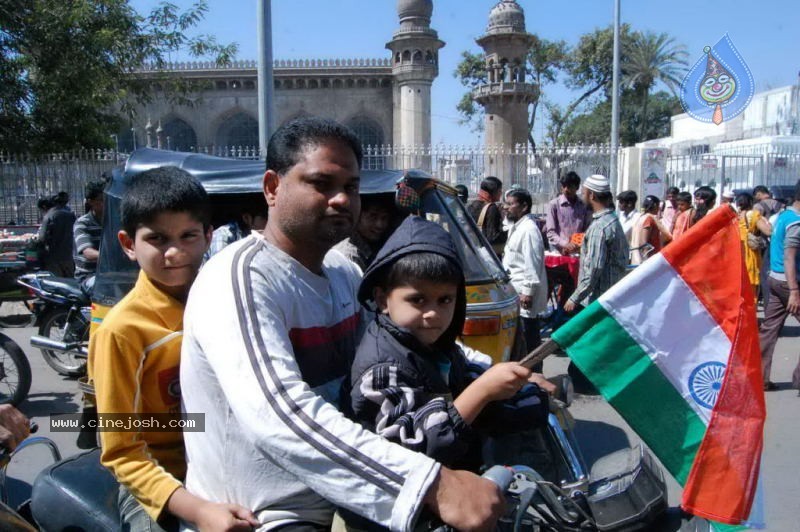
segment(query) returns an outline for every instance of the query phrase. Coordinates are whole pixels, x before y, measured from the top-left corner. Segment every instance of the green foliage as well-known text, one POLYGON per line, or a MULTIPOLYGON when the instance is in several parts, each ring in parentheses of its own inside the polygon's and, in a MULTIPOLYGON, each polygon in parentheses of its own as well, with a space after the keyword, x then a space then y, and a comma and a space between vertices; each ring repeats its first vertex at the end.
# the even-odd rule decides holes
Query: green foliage
POLYGON ((485 55, 481 53, 473 54, 467 51, 463 51, 461 60, 454 71, 454 75, 469 91, 463 94, 461 99, 457 105, 457 110, 461 116, 460 124, 468 124, 473 132, 483 131, 483 114, 480 106, 476 105, 472 98, 472 91, 477 87, 487 82, 487 73, 485 61, 485 55))
MULTIPOLYGON (((676 97, 663 90, 648 96, 650 111, 645 119, 640 104, 640 95, 632 89, 626 89, 621 93, 620 108, 620 146, 629 146, 641 141, 668 136, 670 132, 670 117, 680 111, 680 102, 676 97)), ((608 144, 610 138, 611 120, 611 101, 607 99, 592 108, 589 112, 577 115, 564 126, 555 144, 608 144)))
MULTIPOLYGON (((578 43, 570 55, 570 60, 567 66, 567 84, 569 88, 585 91, 595 91, 603 89, 606 95, 610 94, 613 71, 613 27, 609 26, 581 36, 578 43)), ((621 56, 621 63, 625 61, 625 51, 631 39, 631 33, 629 24, 622 24, 620 28, 621 56)))
MULTIPOLYGON (((610 97, 612 87, 613 67, 613 27, 609 26, 581 36, 577 45, 571 51, 565 65, 567 77, 566 84, 568 88, 580 91, 579 95, 563 109, 559 106, 548 103, 547 107, 550 117, 548 128, 549 140, 554 143, 561 137, 561 131, 579 108, 596 95, 601 95, 606 98, 610 97)), ((631 38, 630 25, 622 24, 620 28, 621 64, 625 61, 624 51, 631 38)))
POLYGON ((191 103, 191 94, 198 86, 155 71, 147 79, 130 74, 151 65, 157 69, 164 66, 172 53, 185 51, 196 57, 211 56, 220 64, 229 63, 236 51, 236 45, 221 45, 208 35, 191 36, 186 33, 201 20, 207 11, 206 0, 200 0, 184 12, 168 2, 161 3, 146 17, 141 16, 124 0, 0 0, 10 8, 0 8, 0 141, 5 150, 44 152, 111 145, 110 134, 117 132, 121 126, 120 113, 130 114, 137 103, 149 102, 151 82, 159 81, 171 103, 191 103))
POLYGON ((650 91, 657 82, 661 82, 675 95, 677 89, 680 85, 686 67, 688 54, 682 46, 676 45, 674 39, 665 33, 657 34, 650 32, 635 32, 632 40, 626 43, 626 60, 624 64, 623 77, 625 85, 638 93, 642 108, 641 115, 641 127, 639 138, 646 139, 647 111, 650 91))

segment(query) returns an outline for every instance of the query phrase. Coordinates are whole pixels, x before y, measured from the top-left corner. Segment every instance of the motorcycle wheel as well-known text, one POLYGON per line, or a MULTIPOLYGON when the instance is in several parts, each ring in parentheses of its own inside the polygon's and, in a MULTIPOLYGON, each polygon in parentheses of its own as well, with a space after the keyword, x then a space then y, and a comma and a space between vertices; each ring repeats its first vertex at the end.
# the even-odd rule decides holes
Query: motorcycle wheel
MULTIPOLYGON (((31 311, 26 300, 25 302, 24 300, 25 310, 21 313, 0 315, 0 327, 5 328, 20 328, 34 325, 36 317, 31 311)), ((11 312, 17 312, 16 308, 11 312)), ((4 302, 0 301, 1 306, 4 302)))
POLYGON ((9 404, 17 406, 26 399, 31 385, 31 367, 22 349, 10 338, 0 333, 0 404, 9 404))
MULTIPOLYGON (((62 352, 46 349, 40 349, 47 364, 58 373, 65 376, 75 377, 84 375, 86 372, 86 360, 73 353, 67 352, 62 352)), ((63 341, 65 333, 65 327, 69 313, 68 309, 60 308, 56 308, 41 318, 41 323, 39 329, 39 335, 58 341, 63 341)))

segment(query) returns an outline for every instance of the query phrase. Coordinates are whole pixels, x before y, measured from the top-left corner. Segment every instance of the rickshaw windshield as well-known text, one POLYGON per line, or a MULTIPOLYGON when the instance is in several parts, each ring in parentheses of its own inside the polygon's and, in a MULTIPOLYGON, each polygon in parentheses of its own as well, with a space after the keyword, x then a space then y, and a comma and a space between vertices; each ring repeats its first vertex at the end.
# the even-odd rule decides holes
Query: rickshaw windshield
POLYGON ((465 280, 468 285, 484 284, 503 280, 507 277, 498 258, 478 234, 478 229, 457 196, 445 193, 436 188, 431 188, 421 197, 422 207, 426 219, 440 224, 451 234, 463 265, 465 280))
POLYGON ((137 263, 128 259, 118 241, 117 234, 121 227, 121 183, 117 182, 112 183, 105 193, 105 204, 103 216, 103 230, 101 238, 101 252, 98 262, 95 283, 92 293, 93 302, 106 306, 114 306, 132 288, 136 281, 139 269, 137 263))

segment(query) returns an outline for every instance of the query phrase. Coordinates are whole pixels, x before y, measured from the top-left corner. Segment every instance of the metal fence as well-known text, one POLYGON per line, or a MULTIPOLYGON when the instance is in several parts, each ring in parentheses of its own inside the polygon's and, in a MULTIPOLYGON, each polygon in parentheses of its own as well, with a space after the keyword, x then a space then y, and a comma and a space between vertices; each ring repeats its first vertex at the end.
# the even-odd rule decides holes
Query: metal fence
MULTIPOLYGON (((559 193, 558 179, 568 171, 573 170, 583 177, 597 173, 608 175, 610 154, 609 146, 541 146, 534 150, 530 146, 496 147, 439 144, 430 146, 400 146, 396 145, 364 146, 363 169, 422 169, 453 185, 466 185, 472 195, 477 194, 481 180, 487 175, 497 175, 506 187, 519 186, 527 189, 534 199, 534 212, 543 212, 545 204, 559 193)), ((35 204, 40 197, 53 195, 62 190, 70 195, 72 208, 77 213, 83 213, 83 188, 87 179, 109 175, 114 165, 124 161, 127 155, 108 150, 87 150, 79 152, 38 157, 0 155, 0 224, 15 223, 37 223, 40 217, 35 204)), ((758 185, 793 185, 800 176, 800 146, 753 145, 722 149, 718 146, 713 153, 667 156, 665 166, 666 183, 691 192, 701 185, 710 185, 718 190, 745 189, 758 185)), ((240 159, 259 159, 259 152, 257 147, 199 147, 194 152, 240 159)))
POLYGON ((800 177, 800 147, 790 146, 757 145, 732 149, 719 149, 712 153, 685 155, 672 155, 666 159, 666 177, 668 184, 690 192, 702 185, 707 185, 720 191, 735 189, 751 189, 757 185, 794 185, 800 177))
POLYGON ((527 189, 532 195, 536 207, 541 206, 559 193, 558 179, 568 171, 572 170, 583 176, 597 173, 608 174, 611 149, 607 146, 570 146, 556 147, 546 146, 535 149, 529 146, 521 145, 510 147, 443 145, 429 146, 365 146, 364 151, 364 160, 362 165, 363 169, 393 169, 416 168, 422 169, 453 185, 459 184, 467 186, 471 194, 476 195, 482 179, 488 175, 495 175, 503 181, 506 188, 517 186, 527 189))
POLYGON ((70 199, 69 205, 77 215, 84 214, 84 185, 88 180, 111 176, 111 169, 127 156, 108 150, 84 150, 79 152, 56 154, 38 157, 10 155, 0 153, 0 225, 22 225, 39 223, 41 216, 37 208, 37 201, 43 197, 50 197, 61 191, 68 192, 70 199))

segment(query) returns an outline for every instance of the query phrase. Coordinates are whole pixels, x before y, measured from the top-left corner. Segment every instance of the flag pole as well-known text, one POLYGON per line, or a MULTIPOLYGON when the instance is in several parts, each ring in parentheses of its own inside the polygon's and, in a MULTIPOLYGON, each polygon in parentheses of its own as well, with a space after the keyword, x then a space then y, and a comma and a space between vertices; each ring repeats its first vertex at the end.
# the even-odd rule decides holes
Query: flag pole
POLYGON ((272 44, 272 29, 271 0, 259 0, 257 17, 258 25, 258 37, 259 49, 257 94, 258 98, 259 148, 261 159, 265 159, 267 144, 274 129, 275 120, 274 113, 273 59, 272 44))
POLYGON ((549 339, 525 356, 519 363, 528 369, 531 369, 535 366, 543 361, 544 359, 558 351, 560 347, 554 340, 549 339))

